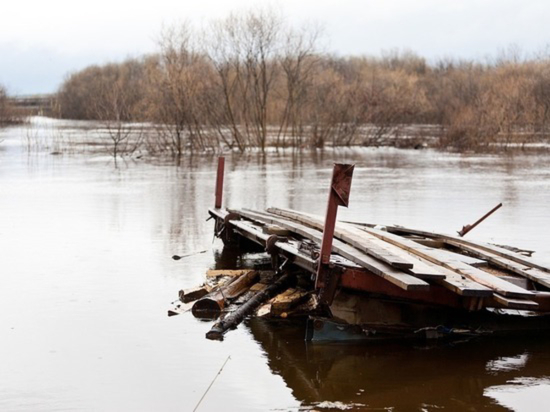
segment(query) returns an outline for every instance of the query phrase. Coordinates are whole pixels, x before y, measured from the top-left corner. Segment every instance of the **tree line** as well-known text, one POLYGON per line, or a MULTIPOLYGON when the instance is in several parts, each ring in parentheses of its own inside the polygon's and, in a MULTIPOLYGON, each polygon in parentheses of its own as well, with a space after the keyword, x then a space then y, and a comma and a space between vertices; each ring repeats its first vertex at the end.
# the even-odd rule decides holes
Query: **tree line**
POLYGON ((195 30, 189 23, 164 29, 159 37, 157 53, 122 62, 88 67, 67 77, 57 93, 59 113, 62 118, 100 120, 115 131, 113 141, 125 141, 124 126, 136 122, 151 122, 154 132, 139 140, 150 152, 180 155, 186 152, 226 147, 242 151, 252 148, 265 150, 267 146, 302 148, 309 147, 394 144, 414 143, 416 139, 403 139, 404 135, 414 133, 414 125, 432 125, 422 133, 435 134, 441 147, 463 150, 490 147, 496 143, 524 143, 547 138, 550 112, 550 60, 547 55, 525 59, 513 51, 487 62, 446 59, 431 63, 411 52, 387 52, 378 57, 353 56, 341 57, 320 51, 320 30, 315 27, 291 28, 282 16, 272 10, 255 10, 229 16, 211 23, 206 30, 195 30))
POLYGON ((9 96, 5 87, 0 83, 0 127, 20 123, 23 121, 23 117, 22 113, 15 108, 11 102, 9 96))

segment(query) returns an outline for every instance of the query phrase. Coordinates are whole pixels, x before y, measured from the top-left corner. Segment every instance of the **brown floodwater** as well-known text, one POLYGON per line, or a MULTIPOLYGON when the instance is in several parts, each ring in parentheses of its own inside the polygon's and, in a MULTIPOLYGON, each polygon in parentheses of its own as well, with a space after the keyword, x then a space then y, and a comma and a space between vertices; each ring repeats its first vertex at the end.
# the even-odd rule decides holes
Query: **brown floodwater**
MULTIPOLYGON (((34 118, 31 125, 0 130, 0 411, 192 411, 229 357, 225 366, 197 410, 202 411, 385 410, 389 411, 480 410, 550 411, 550 339, 520 337, 508 340, 491 339, 434 346, 403 344, 322 345, 304 342, 304 324, 251 320, 229 333, 223 343, 210 341, 203 337, 212 325, 186 314, 170 318, 166 314, 179 289, 202 283, 206 269, 227 265, 219 240, 213 240, 213 223, 204 221, 214 200, 216 157, 204 155, 184 158, 179 167, 166 162, 137 159, 121 162, 116 170, 109 155, 62 148, 69 134, 72 144, 90 136, 89 125, 34 118), (175 262, 170 257, 204 250, 208 251, 175 262), (41 144, 28 144, 35 137, 41 144)), ((467 237, 536 250, 539 259, 550 264, 550 156, 542 154, 464 155, 424 151, 364 148, 305 152, 296 157, 289 152, 269 152, 265 157, 254 153, 226 155, 225 205, 262 209, 273 205, 323 214, 333 162, 356 163, 349 209, 339 211, 341 218, 453 233, 502 201, 505 206, 467 237)), ((232 264, 237 266, 251 263, 239 257, 232 264)))

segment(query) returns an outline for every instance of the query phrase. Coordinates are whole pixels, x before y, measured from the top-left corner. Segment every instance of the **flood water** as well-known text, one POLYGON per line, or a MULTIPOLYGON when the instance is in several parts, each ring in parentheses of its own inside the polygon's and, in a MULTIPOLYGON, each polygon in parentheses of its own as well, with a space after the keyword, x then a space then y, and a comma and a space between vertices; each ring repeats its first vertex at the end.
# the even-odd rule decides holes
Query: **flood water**
MULTIPOLYGON (((166 314, 179 289, 202 284, 206 270, 226 264, 219 259, 222 244, 213 238, 213 223, 204 221, 214 201, 216 157, 204 155, 184 158, 181 165, 137 159, 115 165, 108 155, 71 151, 52 156, 52 145, 28 146, 29 126, 46 141, 49 133, 87 133, 64 123, 34 117, 32 125, 0 130, 0 411, 192 411, 229 357, 227 363, 196 410, 210 411, 386 410, 390 411, 477 410, 550 411, 550 339, 488 340, 430 347, 406 344, 320 345, 303 342, 303 325, 250 321, 227 335, 224 342, 207 341, 204 336, 212 324, 194 319, 190 313, 170 318, 166 314), (170 257, 204 250, 208 251, 175 262, 170 257)), ((534 249, 538 258, 550 264, 550 154, 464 155, 422 151, 366 148, 304 153, 298 157, 288 153, 226 155, 225 206, 263 209, 272 205, 323 214, 333 162, 356 163, 349 209, 339 211, 340 218, 454 233, 502 201, 505 206, 470 234, 469 238, 534 249)))

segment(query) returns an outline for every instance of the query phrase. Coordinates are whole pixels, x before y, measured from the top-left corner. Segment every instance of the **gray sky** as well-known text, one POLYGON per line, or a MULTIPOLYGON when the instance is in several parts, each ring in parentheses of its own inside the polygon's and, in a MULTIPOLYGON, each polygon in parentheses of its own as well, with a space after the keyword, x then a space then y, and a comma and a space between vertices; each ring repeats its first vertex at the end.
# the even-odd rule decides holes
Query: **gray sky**
POLYGON ((550 1, 536 0, 330 0, 159 0, 144 2, 121 0, 98 0, 83 2, 72 0, 4 0, 0 12, 0 83, 5 85, 12 94, 42 93, 55 91, 66 74, 92 64, 99 64, 141 55, 155 50, 155 40, 163 24, 186 20, 201 24, 215 18, 262 3, 278 6, 292 23, 298 24, 309 21, 321 23, 325 29, 325 50, 344 55, 379 55, 382 50, 409 49, 427 58, 452 57, 482 59, 496 54, 511 45, 517 45, 524 53, 540 52, 550 41, 550 1))

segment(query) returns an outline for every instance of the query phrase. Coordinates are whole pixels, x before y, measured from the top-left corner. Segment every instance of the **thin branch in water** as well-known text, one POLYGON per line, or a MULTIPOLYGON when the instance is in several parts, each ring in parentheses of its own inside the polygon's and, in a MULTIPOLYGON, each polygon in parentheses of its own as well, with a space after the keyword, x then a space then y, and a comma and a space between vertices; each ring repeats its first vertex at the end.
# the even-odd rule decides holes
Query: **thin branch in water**
POLYGON ((210 384, 201 398, 193 410, 193 412, 195 412, 198 408, 210 389, 213 385, 218 376, 220 375, 224 368, 226 364, 229 360, 230 359, 230 355, 229 354, 227 358, 220 369, 210 384))

